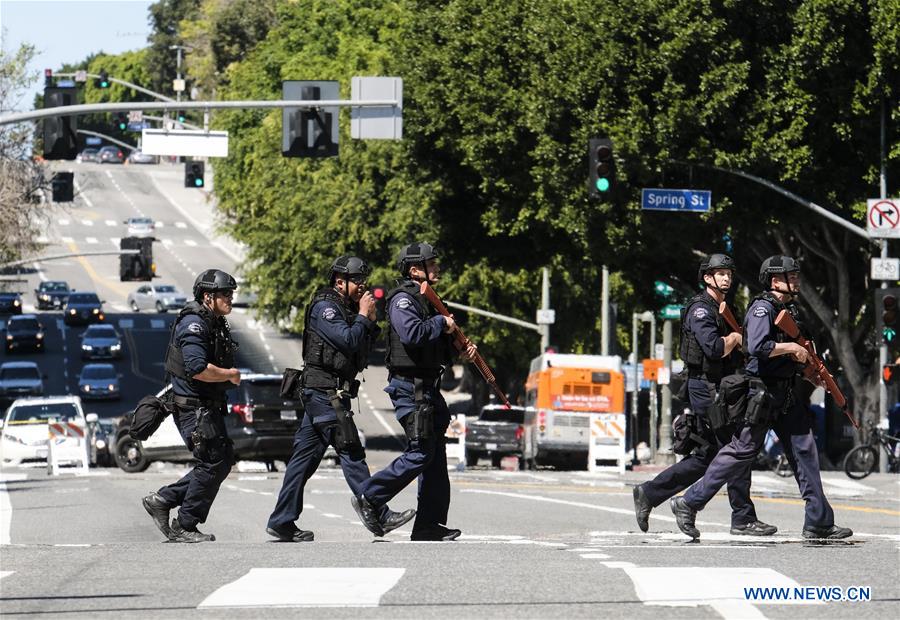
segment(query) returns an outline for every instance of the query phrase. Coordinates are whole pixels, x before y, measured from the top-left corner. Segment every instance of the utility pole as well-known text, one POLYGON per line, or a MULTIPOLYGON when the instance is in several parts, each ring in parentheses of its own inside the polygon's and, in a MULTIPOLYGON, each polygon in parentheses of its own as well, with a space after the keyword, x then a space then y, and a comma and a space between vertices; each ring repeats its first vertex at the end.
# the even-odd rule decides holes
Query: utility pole
MULTIPOLYGON (((878 416, 879 422, 885 422, 886 428, 888 406, 887 399, 887 388, 884 381, 882 370, 888 362, 888 347, 882 338, 879 350, 879 365, 878 370, 880 379, 878 383, 879 395, 879 409, 878 416)), ((886 150, 886 104, 884 95, 882 93, 881 104, 880 149, 880 199, 887 199, 887 186, 885 154, 886 150)), ((880 239, 880 256, 882 260, 888 259, 888 239, 880 239)), ((887 472, 887 458, 879 458, 879 470, 882 474, 887 472)), ((881 283, 881 289, 888 288, 888 282, 884 280, 881 283)), ((876 307, 875 312, 880 311, 876 307)), ((876 337, 881 336, 876 333, 876 337)))
MULTIPOLYGON (((542 284, 541 309, 545 311, 550 310, 549 291, 549 269, 545 267, 542 270, 542 284)), ((541 324, 541 354, 545 353, 550 344, 550 322, 541 324)))
POLYGON ((607 265, 602 265, 602 282, 601 305, 601 355, 608 355, 609 351, 609 271, 607 265))
POLYGON ((182 59, 182 51, 187 51, 185 52, 193 51, 193 48, 187 46, 177 45, 170 45, 168 49, 177 51, 176 70, 176 85, 174 89, 176 92, 176 101, 181 102, 181 93, 184 87, 182 81, 181 69, 182 59))
POLYGON ((672 403, 671 382, 672 346, 672 321, 667 319, 663 325, 663 345, 664 349, 663 360, 663 366, 669 374, 669 382, 663 384, 661 398, 662 418, 659 430, 659 441, 657 462, 661 461, 665 464, 670 464, 674 461, 672 450, 672 403))

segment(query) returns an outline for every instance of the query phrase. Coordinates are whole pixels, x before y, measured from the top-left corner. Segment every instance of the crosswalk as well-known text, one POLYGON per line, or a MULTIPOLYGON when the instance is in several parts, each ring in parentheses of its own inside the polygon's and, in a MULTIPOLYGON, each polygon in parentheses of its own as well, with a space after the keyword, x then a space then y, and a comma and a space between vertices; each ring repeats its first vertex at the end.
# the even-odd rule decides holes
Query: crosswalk
MULTIPOLYGON (((57 218, 56 222, 59 226, 66 227, 74 225, 80 225, 88 227, 99 226, 102 224, 108 227, 121 227, 125 225, 122 222, 110 219, 100 220, 95 220, 86 218, 75 220, 67 218, 57 218)), ((154 221, 155 228, 176 227, 174 228, 184 229, 188 228, 187 222, 179 221, 170 222, 160 221, 154 221)))
MULTIPOLYGON (((44 245, 52 245, 57 243, 68 244, 76 244, 99 245, 107 242, 111 244, 115 249, 119 249, 121 237, 113 237, 103 238, 94 236, 76 237, 64 235, 54 238, 45 235, 41 235, 36 238, 36 243, 44 245)), ((199 240, 189 237, 173 239, 168 237, 155 237, 156 242, 161 243, 168 248, 179 247, 189 247, 193 248, 209 246, 209 241, 202 238, 199 240)))

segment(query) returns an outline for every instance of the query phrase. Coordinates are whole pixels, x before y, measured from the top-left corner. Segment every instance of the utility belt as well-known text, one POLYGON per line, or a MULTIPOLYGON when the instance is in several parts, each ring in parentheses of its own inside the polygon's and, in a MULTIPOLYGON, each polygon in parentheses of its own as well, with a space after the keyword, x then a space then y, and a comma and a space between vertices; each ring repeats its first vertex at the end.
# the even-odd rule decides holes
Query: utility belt
POLYGON ((204 399, 177 395, 173 395, 173 402, 178 405, 185 407, 196 408, 206 408, 212 410, 217 410, 226 405, 226 401, 224 400, 204 399))
POLYGON ((442 372, 423 374, 417 374, 397 373, 391 372, 389 375, 389 380, 396 379, 415 384, 417 381, 430 387, 438 387, 442 372))
POLYGON ((344 393, 351 398, 356 398, 361 384, 359 380, 353 379, 345 379, 330 373, 324 369, 318 367, 306 366, 303 370, 301 375, 300 382, 302 388, 325 390, 332 390, 340 393, 344 393))
POLYGON ((752 425, 770 425, 789 408, 792 402, 791 379, 769 379, 765 381, 761 378, 744 374, 734 374, 723 378, 715 395, 714 402, 709 411, 710 423, 714 430, 729 424, 745 423, 752 425), (786 391, 785 398, 779 408, 773 390, 786 391))

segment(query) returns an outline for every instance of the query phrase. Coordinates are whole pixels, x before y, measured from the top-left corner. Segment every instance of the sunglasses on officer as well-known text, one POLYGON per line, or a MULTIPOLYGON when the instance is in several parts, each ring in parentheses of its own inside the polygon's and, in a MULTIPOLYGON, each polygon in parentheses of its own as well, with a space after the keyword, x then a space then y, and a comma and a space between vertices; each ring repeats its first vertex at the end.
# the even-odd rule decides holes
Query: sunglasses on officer
POLYGON ((231 299, 233 298, 234 292, 233 290, 225 290, 221 291, 215 291, 215 294, 226 298, 231 299))
POLYGON ((363 286, 367 285, 367 280, 368 282, 367 276, 361 275, 352 275, 348 277, 349 281, 359 286, 363 286))

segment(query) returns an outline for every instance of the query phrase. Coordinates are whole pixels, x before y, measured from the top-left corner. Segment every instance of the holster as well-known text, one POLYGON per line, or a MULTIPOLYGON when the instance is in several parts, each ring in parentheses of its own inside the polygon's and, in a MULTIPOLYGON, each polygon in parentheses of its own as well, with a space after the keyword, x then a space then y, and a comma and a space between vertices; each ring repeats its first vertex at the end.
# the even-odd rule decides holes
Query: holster
POLYGON ((729 419, 727 411, 718 395, 715 384, 706 381, 710 394, 710 404, 707 410, 707 416, 710 427, 713 431, 719 430, 733 421, 729 419))
POLYGON ((673 432, 673 452, 680 455, 688 455, 694 450, 700 448, 707 448, 712 444, 703 437, 703 423, 701 419, 688 409, 685 412, 676 417, 672 424, 673 432))
POLYGON ((213 412, 205 407, 200 407, 195 410, 196 416, 196 426, 191 435, 191 439, 195 447, 205 446, 204 445, 216 438, 218 434, 216 426, 213 420, 213 412))
POLYGON ((336 391, 332 391, 329 395, 337 420, 337 425, 335 431, 335 448, 340 452, 348 453, 357 451, 363 448, 359 438, 358 430, 353 419, 353 414, 345 408, 341 399, 341 394, 336 391))
POLYGON ((750 389, 753 393, 747 400, 746 419, 747 423, 755 425, 767 425, 772 423, 777 418, 778 412, 775 406, 774 397, 771 395, 763 381, 758 379, 750 379, 750 389))

